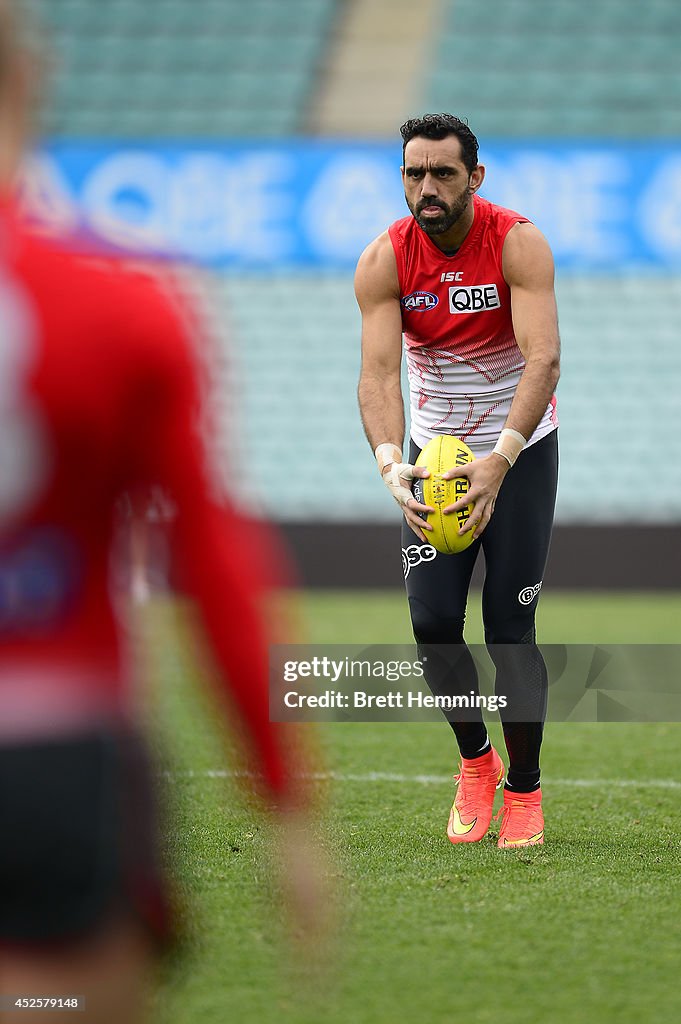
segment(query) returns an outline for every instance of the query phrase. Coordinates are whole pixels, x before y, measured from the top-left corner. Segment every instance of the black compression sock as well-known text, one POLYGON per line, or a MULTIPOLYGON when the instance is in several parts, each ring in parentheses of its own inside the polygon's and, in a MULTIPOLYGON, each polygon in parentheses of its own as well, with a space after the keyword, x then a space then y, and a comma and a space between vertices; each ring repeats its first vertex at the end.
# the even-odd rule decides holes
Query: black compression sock
POLYGON ((507 788, 512 791, 527 793, 537 789, 540 783, 540 772, 539 765, 543 726, 541 722, 522 723, 518 722, 503 722, 505 742, 509 758, 509 768, 507 776, 507 788))
POLYGON ((465 759, 472 759, 483 756, 490 751, 491 745, 485 725, 481 723, 451 723, 456 736, 461 757, 465 759))
POLYGON ((540 784, 540 773, 539 769, 528 771, 519 771, 511 767, 508 772, 506 783, 504 788, 512 792, 527 793, 532 792, 539 788, 540 784))

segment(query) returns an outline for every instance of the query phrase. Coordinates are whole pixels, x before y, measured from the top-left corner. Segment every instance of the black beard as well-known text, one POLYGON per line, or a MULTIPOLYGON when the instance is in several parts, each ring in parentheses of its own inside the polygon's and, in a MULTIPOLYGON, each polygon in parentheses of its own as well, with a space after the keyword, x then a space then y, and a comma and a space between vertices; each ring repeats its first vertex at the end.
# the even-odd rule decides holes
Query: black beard
POLYGON ((407 204, 419 227, 429 235, 439 235, 447 232, 455 225, 467 208, 472 191, 468 186, 462 194, 451 207, 447 207, 438 201, 423 201, 415 207, 407 200, 407 204), (436 219, 430 218, 424 218, 420 216, 419 205, 422 209, 428 206, 437 206, 442 208, 442 215, 436 219))

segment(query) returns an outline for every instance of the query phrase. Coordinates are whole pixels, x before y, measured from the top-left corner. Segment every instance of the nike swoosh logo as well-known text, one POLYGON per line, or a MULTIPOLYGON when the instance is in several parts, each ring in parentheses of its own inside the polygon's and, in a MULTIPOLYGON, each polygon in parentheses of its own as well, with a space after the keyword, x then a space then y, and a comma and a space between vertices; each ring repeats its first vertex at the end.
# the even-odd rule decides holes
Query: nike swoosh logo
POLYGON ((448 830, 449 834, 460 836, 468 834, 474 827, 477 821, 477 816, 469 823, 464 823, 461 819, 458 809, 453 805, 450 815, 448 830))
POLYGON ((508 847, 513 847, 529 845, 536 843, 543 838, 544 830, 542 829, 541 831, 528 839, 524 839, 512 841, 504 838, 504 845, 508 847))

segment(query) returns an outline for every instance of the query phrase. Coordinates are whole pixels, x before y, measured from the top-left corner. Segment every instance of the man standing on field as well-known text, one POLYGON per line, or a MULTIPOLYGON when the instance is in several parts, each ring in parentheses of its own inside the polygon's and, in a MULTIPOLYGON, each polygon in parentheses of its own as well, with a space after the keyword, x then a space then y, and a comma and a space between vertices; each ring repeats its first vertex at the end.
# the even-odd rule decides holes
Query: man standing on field
MULTIPOLYGON (((402 555, 413 631, 419 645, 456 645, 458 681, 477 691, 476 670, 463 638, 466 603, 473 568, 481 546, 485 553, 486 573, 482 599, 486 641, 497 669, 496 691, 521 696, 522 721, 502 717, 509 767, 505 785, 499 848, 514 848, 544 842, 539 763, 548 676, 535 636, 535 616, 551 535, 558 471, 557 422, 554 391, 559 375, 559 345, 552 254, 544 237, 526 218, 477 196, 486 172, 478 162, 478 141, 465 123, 449 113, 408 120, 401 128, 403 143, 402 177, 410 215, 396 222, 365 249, 356 268, 356 295, 362 314, 362 367, 358 395, 364 427, 384 482, 403 510, 402 555), (477 458, 472 464, 443 473, 444 478, 468 477, 469 494, 444 510, 449 515, 474 501, 473 514, 460 531, 475 530, 474 544, 458 555, 438 554, 427 541, 426 507, 412 495, 412 480, 429 474, 414 465, 423 446, 437 434, 453 434, 468 443, 477 458), (404 416, 400 371, 404 333, 411 402, 411 435, 408 462, 403 462, 404 416)), ((458 789, 446 832, 452 843, 479 841, 489 829, 496 789, 502 784, 505 769, 480 716, 452 723, 461 756, 458 789)), ((443 686, 432 669, 426 676, 435 693, 443 686)))

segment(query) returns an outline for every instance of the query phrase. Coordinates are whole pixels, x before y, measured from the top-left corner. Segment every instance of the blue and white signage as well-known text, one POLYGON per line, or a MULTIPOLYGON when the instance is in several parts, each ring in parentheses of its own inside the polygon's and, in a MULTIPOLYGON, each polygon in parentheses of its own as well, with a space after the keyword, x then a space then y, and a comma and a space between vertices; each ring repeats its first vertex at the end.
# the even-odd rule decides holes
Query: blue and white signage
MULTIPOLYGON (((27 171, 28 198, 38 212, 65 227, 89 233, 115 248, 170 255, 223 268, 347 268, 353 266, 363 247, 392 221, 406 214, 399 170, 401 151, 399 145, 302 141, 275 143, 131 145, 62 142, 48 145, 34 157, 27 171)), ((681 145, 526 143, 486 145, 480 153, 488 174, 481 194, 532 218, 549 238, 559 267, 610 271, 624 265, 681 268, 681 145)))

